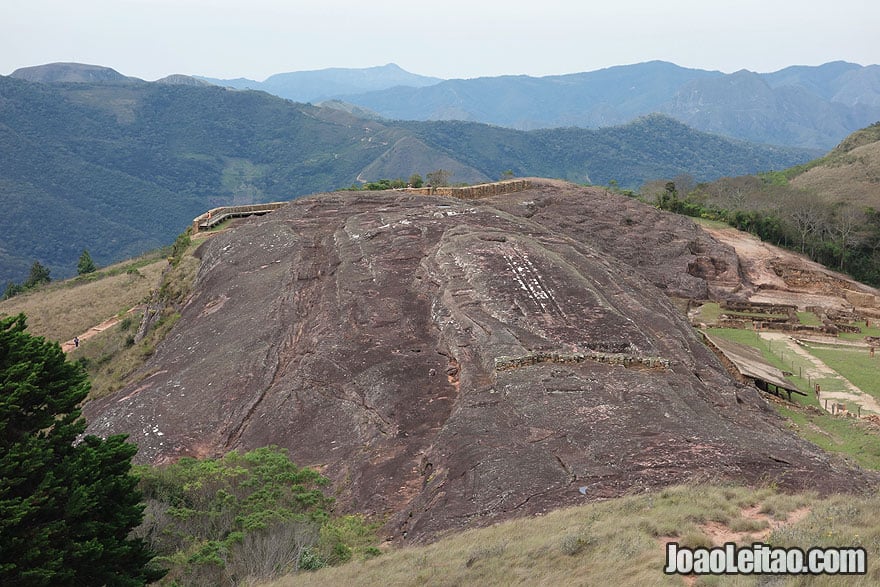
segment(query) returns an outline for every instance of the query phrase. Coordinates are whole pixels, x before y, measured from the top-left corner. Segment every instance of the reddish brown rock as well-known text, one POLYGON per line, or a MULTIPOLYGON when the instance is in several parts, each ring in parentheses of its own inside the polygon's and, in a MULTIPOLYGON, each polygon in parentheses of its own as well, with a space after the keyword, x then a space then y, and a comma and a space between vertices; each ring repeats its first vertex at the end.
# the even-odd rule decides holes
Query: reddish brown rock
POLYGON ((727 250, 688 222, 625 198, 564 184, 536 182, 533 190, 472 202, 394 192, 317 194, 213 238, 204 247, 196 290, 174 329, 145 368, 150 375, 136 385, 85 406, 92 434, 127 433, 140 445, 139 461, 162 462, 184 455, 213 455, 270 444, 288 447, 295 462, 319 467, 333 480, 340 509, 388 516, 387 533, 393 538, 427 539, 442 531, 693 479, 776 482, 787 488, 858 489, 873 481, 867 474, 845 468, 813 446, 790 435, 756 391, 733 381, 658 287, 683 295, 706 295, 711 287, 687 269, 700 257, 721 259, 736 268, 727 250))

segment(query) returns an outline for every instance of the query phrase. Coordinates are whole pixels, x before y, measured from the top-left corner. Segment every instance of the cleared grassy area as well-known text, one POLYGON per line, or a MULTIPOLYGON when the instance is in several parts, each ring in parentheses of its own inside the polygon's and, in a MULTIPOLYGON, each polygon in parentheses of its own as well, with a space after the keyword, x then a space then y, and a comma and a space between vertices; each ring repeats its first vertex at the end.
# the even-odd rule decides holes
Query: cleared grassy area
POLYGON ((169 265, 165 258, 155 256, 106 268, 94 274, 50 284, 46 287, 18 295, 8 300, 0 301, 0 315, 15 315, 21 312, 27 314, 29 331, 33 334, 55 341, 67 341, 109 318, 125 312, 145 300, 153 289, 158 287, 162 272, 169 265))
MULTIPOLYGON (((796 510, 809 507, 809 515, 773 531, 765 542, 777 546, 808 548, 813 546, 854 545, 867 548, 868 576, 846 578, 846 585, 876 585, 880 577, 880 566, 876 563, 880 548, 880 524, 873 512, 880 506, 880 497, 862 498, 843 496, 820 498, 813 494, 783 495, 770 488, 751 489, 728 486, 686 486, 555 511, 544 516, 522 519, 452 535, 428 546, 395 548, 378 557, 312 572, 300 572, 265 585, 275 587, 306 585, 414 586, 499 585, 766 585, 768 577, 698 577, 694 583, 685 583, 685 578, 663 575, 665 540, 674 539, 687 546, 712 546, 713 539, 705 524, 714 522, 738 531, 759 531, 767 526, 768 520, 744 517, 745 508, 753 508, 772 520, 785 520, 796 510)), ((840 585, 840 577, 810 577, 810 585, 840 585)), ((772 585, 803 585, 800 577, 773 577, 772 585)), ((743 537, 747 545, 754 541, 743 537)))
MULTIPOLYGON (((808 394, 807 398, 793 394, 792 399, 796 404, 805 405, 820 406, 819 401, 815 398, 814 389, 817 383, 823 391, 849 392, 849 390, 844 381, 838 377, 830 377, 814 378, 802 374, 814 367, 807 359, 789 350, 787 346, 779 342, 768 341, 761 338, 753 331, 734 329, 716 329, 706 329, 711 334, 758 349, 769 363, 783 371, 793 373, 785 378, 792 382, 802 391, 808 394)), ((837 366, 828 364, 843 377, 848 378, 837 366)), ((852 411, 857 411, 857 405, 843 402, 847 404, 847 408, 852 411)), ((813 346, 807 349, 815 356, 821 360, 820 356, 813 352, 813 346)), ((851 378, 850 382, 858 386, 851 378)))
POLYGON ((853 419, 836 417, 826 413, 815 413, 792 409, 777 404, 777 411, 791 421, 791 428, 804 438, 827 451, 845 455, 861 466, 868 469, 880 470, 880 436, 867 425, 853 419))
POLYGON ((706 331, 712 335, 755 348, 761 351, 762 355, 767 362, 783 371, 794 374, 785 378, 790 381, 800 390, 809 395, 805 398, 796 394, 792 395, 792 400, 805 405, 818 405, 811 390, 813 381, 807 377, 801 377, 802 370, 808 365, 805 359, 791 353, 784 353, 780 344, 774 344, 759 337, 757 332, 750 330, 719 328, 710 328, 706 331))
MULTIPOLYGON (((839 378, 806 379, 798 375, 801 369, 809 366, 806 359, 792 353, 781 353, 781 346, 759 338, 754 331, 731 329, 706 329, 710 334, 759 349, 767 361, 778 368, 795 374, 786 378, 809 395, 805 396, 792 394, 792 405, 774 402, 778 412, 790 421, 795 432, 829 452, 840 454, 852 459, 863 467, 880 470, 880 435, 875 428, 853 419, 836 417, 824 412, 805 411, 803 407, 821 407, 812 390, 817 382, 823 391, 849 391, 839 378)), ((843 402, 851 412, 858 412, 858 405, 848 402, 843 402)), ((879 354, 874 365, 880 366, 879 354)), ((836 366, 829 364, 831 368, 838 370, 836 366)), ((866 358, 868 352, 862 350, 866 358)), ((855 381, 850 381, 859 386, 855 381)))
POLYGON ((877 325, 880 321, 872 319, 870 328, 865 321, 854 323, 861 328, 862 332, 860 333, 840 333, 839 338, 844 340, 863 341, 866 336, 880 337, 880 329, 877 325))
POLYGON ((697 320, 706 324, 715 324, 719 319, 722 312, 719 304, 714 302, 707 302, 700 307, 696 315, 697 320))
POLYGON ((798 319, 801 324, 809 326, 822 326, 821 320, 812 312, 797 312, 798 319))
POLYGON ((855 347, 835 347, 820 345, 812 345, 808 348, 811 353, 863 391, 871 395, 876 399, 880 400, 880 352, 872 357, 867 349, 855 347))

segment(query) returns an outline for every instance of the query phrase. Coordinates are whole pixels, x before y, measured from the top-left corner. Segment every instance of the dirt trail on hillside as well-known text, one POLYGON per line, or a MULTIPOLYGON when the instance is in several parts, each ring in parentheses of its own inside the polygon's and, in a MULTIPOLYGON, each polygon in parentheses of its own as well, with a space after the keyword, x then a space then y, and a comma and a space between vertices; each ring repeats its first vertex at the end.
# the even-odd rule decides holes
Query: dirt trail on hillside
POLYGON ((804 370, 803 376, 808 376, 814 380, 821 379, 833 379, 839 382, 848 391, 820 391, 820 403, 824 409, 826 399, 836 400, 842 402, 850 402, 861 406, 863 411, 880 415, 880 405, 874 397, 866 393, 812 354, 788 334, 773 332, 763 332, 759 334, 762 339, 785 345, 786 351, 797 356, 808 363, 809 367, 804 370))
MULTIPOLYGON (((62 351, 68 353, 75 349, 77 345, 75 341, 78 337, 80 343, 81 343, 103 332, 121 322, 122 318, 118 315, 108 319, 80 334, 73 339, 61 343, 62 351)), ((136 306, 128 311, 125 315, 131 314, 137 311, 142 311, 144 306, 136 306)))

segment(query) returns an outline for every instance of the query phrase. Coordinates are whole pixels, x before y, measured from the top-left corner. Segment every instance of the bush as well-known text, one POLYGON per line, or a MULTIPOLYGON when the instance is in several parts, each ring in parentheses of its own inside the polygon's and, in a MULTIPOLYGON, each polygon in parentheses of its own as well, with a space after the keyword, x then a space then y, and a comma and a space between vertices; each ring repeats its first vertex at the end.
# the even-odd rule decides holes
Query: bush
POLYGON ((167 582, 237 584, 243 581, 264 581, 286 573, 315 569, 349 560, 355 555, 363 553, 376 543, 375 526, 368 524, 361 515, 331 519, 328 510, 334 501, 321 491, 329 481, 312 469, 298 467, 291 462, 285 450, 277 447, 265 447, 243 454, 232 452, 221 458, 200 460, 185 458, 170 466, 140 468, 141 488, 147 500, 147 512, 137 534, 147 540, 171 567, 167 582))

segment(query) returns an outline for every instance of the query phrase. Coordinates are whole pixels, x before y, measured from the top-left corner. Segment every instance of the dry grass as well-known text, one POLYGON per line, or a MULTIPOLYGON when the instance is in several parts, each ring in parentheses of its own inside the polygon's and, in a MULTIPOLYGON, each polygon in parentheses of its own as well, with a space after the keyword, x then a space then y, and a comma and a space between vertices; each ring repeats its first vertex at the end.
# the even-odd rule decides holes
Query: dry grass
POLYGON ((880 177, 880 142, 873 142, 853 149, 845 153, 838 153, 828 157, 825 163, 812 168, 792 179, 791 185, 798 188, 811 190, 829 202, 846 202, 862 206, 880 207, 880 193, 877 188, 880 177))
POLYGON ((95 399, 114 392, 126 385, 134 383, 147 375, 139 370, 180 317, 175 307, 184 302, 191 292, 201 262, 192 255, 198 244, 190 244, 182 254, 176 266, 166 272, 167 261, 162 261, 161 276, 152 289, 155 295, 153 301, 160 298, 164 303, 164 308, 146 336, 138 342, 134 342, 135 334, 141 322, 142 313, 138 312, 124 319, 118 324, 91 338, 69 354, 71 359, 83 361, 87 368, 92 385, 90 399, 95 399))
POLYGON ((171 313, 160 320, 142 341, 134 343, 133 338, 142 317, 141 313, 135 313, 130 320, 125 320, 92 338, 88 342, 70 353, 70 359, 83 361, 87 369, 92 384, 89 399, 96 399, 114 392, 146 375, 136 378, 132 377, 153 353, 157 344, 162 340, 179 318, 179 314, 171 313))
MULTIPOLYGON (((815 494, 781 495, 772 488, 751 489, 725 486, 687 486, 556 511, 544 516, 517 520, 449 536, 433 544, 392 549, 381 556, 315 572, 303 572, 269 583, 264 587, 283 587, 303 585, 361 585, 365 586, 454 585, 646 585, 749 585, 768 584, 759 577, 673 577, 662 574, 667 539, 692 546, 712 546, 713 540, 704 527, 720 524, 743 531, 767 528, 767 523, 744 517, 744 510, 762 509, 775 519, 806 506, 813 511, 804 518, 773 531, 768 541, 773 545, 802 547, 839 545, 843 546, 862 545, 868 550, 869 574, 864 577, 846 577, 846 585, 875 585, 880 575, 876 561, 880 551, 880 526, 873 513, 880 505, 880 497, 860 498, 845 495, 819 499, 815 494)), ((799 577, 786 577, 773 585, 802 585, 799 577)), ((827 585, 840 584, 840 578, 823 577, 816 584, 827 585)))
POLYGON ((116 273, 90 280, 73 279, 51 284, 47 287, 13 297, 0 303, 0 315, 15 315, 22 312, 28 316, 28 325, 30 333, 60 342, 67 341, 109 318, 124 312, 142 302, 159 284, 161 273, 168 264, 164 258, 158 259, 153 258, 143 265, 128 262, 129 271, 124 270, 126 266, 118 265, 102 270, 101 274, 116 273))

